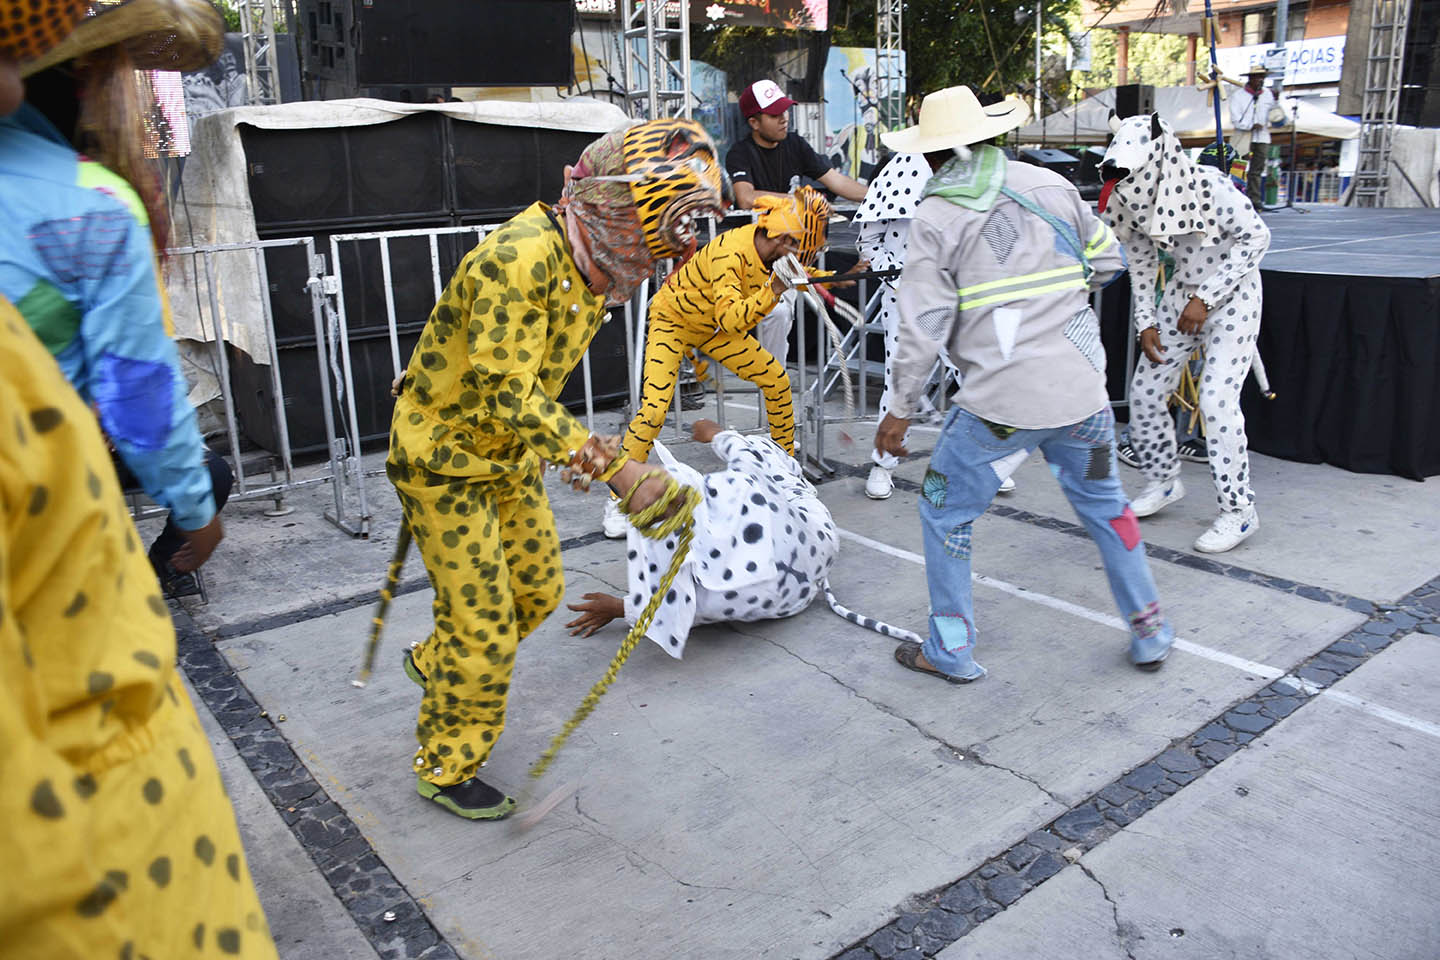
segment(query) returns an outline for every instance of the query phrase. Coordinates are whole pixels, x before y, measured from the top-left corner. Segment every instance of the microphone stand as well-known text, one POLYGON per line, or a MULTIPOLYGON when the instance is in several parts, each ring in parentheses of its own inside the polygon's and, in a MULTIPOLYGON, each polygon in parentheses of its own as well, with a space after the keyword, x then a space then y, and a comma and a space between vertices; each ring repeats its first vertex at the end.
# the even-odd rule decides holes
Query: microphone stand
POLYGON ((1309 213, 1310 211, 1303 208, 1294 207, 1294 196, 1296 187, 1297 167, 1297 155, 1298 113, 1298 100, 1292 104, 1292 126, 1290 138, 1290 167, 1286 202, 1285 209, 1295 210, 1301 213, 1309 213))

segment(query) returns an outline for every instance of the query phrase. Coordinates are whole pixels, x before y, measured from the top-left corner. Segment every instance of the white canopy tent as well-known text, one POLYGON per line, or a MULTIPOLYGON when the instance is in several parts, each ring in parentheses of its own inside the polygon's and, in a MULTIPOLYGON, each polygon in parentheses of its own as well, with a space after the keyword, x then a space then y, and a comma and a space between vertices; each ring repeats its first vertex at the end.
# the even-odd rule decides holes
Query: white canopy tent
MULTIPOLYGON (((1105 144, 1111 133, 1108 123, 1110 111, 1114 108, 1116 93, 1113 88, 1029 124, 1017 131, 1017 141, 1022 144, 1049 143, 1080 144, 1105 144)), ((1155 92, 1156 112, 1170 123, 1182 140, 1214 139, 1214 113, 1209 91, 1194 87, 1156 87, 1155 92)), ((1281 105, 1286 109, 1287 123, 1271 131, 1288 135, 1291 129, 1288 118, 1295 115, 1297 133, 1330 139, 1347 140, 1359 137, 1360 125, 1344 117, 1320 109, 1303 101, 1284 98, 1281 105), (1291 113, 1298 104, 1298 115, 1291 113)), ((1221 113, 1224 133, 1227 137, 1233 132, 1227 103, 1222 102, 1221 113)))

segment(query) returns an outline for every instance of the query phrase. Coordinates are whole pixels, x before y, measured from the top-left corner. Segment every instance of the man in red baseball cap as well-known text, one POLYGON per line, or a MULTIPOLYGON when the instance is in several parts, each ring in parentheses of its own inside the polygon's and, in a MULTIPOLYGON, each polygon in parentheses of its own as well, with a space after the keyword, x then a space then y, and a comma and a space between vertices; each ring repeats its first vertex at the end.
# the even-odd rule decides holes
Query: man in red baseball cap
MULTIPOLYGON (((738 209, 752 209, 758 194, 789 194, 793 182, 808 177, 840 197, 858 202, 864 199, 867 187, 834 168, 799 135, 789 132, 788 109, 795 104, 774 81, 763 79, 752 84, 740 95, 739 106, 751 129, 751 136, 733 144, 726 155, 726 167, 733 184, 738 209)), ((788 340, 794 317, 795 295, 791 290, 758 326, 756 336, 762 346, 783 365, 788 359, 788 340)))
POLYGON ((836 195, 857 202, 863 200, 866 189, 864 185, 835 169, 800 136, 789 131, 788 110, 794 103, 775 82, 766 79, 754 82, 739 97, 739 108, 751 128, 751 136, 734 144, 727 153, 726 166, 735 188, 737 206, 742 209, 751 209, 756 193, 788 194, 794 177, 809 177, 836 195))

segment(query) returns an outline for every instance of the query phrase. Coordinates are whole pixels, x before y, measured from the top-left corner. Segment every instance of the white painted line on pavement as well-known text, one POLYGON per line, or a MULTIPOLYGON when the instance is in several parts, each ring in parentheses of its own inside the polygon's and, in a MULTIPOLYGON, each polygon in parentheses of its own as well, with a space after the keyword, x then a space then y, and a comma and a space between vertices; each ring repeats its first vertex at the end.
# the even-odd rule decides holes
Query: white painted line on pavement
MULTIPOLYGON (((1238 670, 1270 680, 1284 678, 1291 685, 1311 695, 1320 695, 1400 726, 1440 738, 1440 724, 1413 717, 1350 693, 1332 688, 1321 688, 1309 681, 1265 664, 1243 658, 1177 637, 1173 648, 1192 655, 1230 666, 1238 670)), ((1124 632, 1130 633, 1127 624, 1117 616, 1101 613, 1062 599, 1053 597, 984 575, 971 574, 974 582, 1028 601, 1124 632)), ((922 566, 926 565, 922 555, 837 527, 839 536, 880 552, 922 566)))
MULTIPOLYGON (((1129 626, 1118 616, 1098 612, 1074 603, 983 575, 971 574, 974 582, 1040 605, 1129 634, 1129 626)), ((1285 672, 1274 667, 1191 642, 1177 637, 1174 644, 1175 649, 1270 680, 1282 677, 1285 672)), ((842 528, 836 528, 839 536, 889 555, 923 566, 925 561, 923 556, 864 536, 842 528)))
POLYGON ((1384 720, 1440 739, 1440 724, 1416 718, 1373 702, 1345 691, 1330 688, 1322 691, 1320 695, 1362 711, 1384 720))

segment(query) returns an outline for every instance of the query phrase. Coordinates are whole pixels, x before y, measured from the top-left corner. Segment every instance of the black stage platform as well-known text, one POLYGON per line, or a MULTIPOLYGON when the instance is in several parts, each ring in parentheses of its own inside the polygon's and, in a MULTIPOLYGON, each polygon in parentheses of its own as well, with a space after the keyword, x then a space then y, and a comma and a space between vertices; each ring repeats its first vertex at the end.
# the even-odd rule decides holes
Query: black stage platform
POLYGON ((1261 265, 1265 299, 1259 348, 1278 399, 1266 401, 1250 383, 1243 398, 1251 449, 1301 462, 1324 462, 1359 472, 1387 473, 1418 480, 1440 473, 1440 260, 1440 209, 1368 210, 1313 206, 1298 210, 1279 210, 1263 215, 1272 232, 1272 247, 1261 265))

